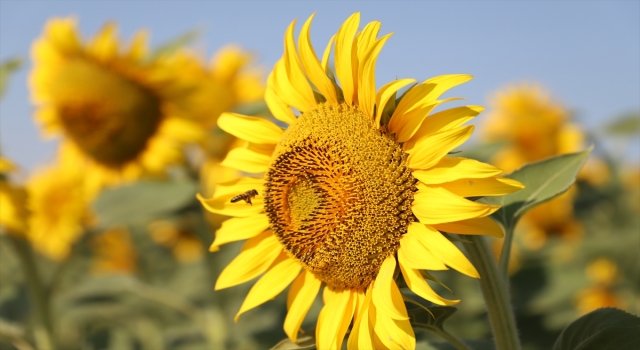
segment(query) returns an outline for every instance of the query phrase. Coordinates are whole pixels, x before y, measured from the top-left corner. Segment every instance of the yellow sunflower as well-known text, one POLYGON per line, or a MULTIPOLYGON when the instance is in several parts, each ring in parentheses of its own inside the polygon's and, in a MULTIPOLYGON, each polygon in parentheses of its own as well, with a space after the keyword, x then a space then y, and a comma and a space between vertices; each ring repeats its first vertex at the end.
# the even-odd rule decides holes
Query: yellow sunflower
POLYGON ((301 324, 321 287, 324 304, 317 321, 316 340, 318 349, 339 349, 350 326, 348 349, 396 348, 409 349, 415 348, 415 338, 401 294, 394 277, 401 272, 409 288, 419 296, 439 305, 452 305, 459 301, 442 298, 425 281, 420 270, 444 270, 450 267, 472 277, 479 277, 473 265, 441 232, 502 236, 501 228, 487 217, 499 207, 472 201, 464 197, 502 195, 522 188, 518 182, 498 177, 500 169, 472 160, 447 155, 471 136, 474 126, 461 126, 481 112, 481 106, 463 106, 431 114, 432 110, 449 99, 438 99, 443 92, 472 78, 468 75, 445 75, 411 86, 399 101, 395 97, 397 90, 415 82, 411 79, 391 81, 376 92, 375 64, 380 51, 390 35, 377 39, 380 22, 370 22, 357 34, 361 15, 355 13, 347 19, 330 42, 320 60, 309 42, 312 16, 303 25, 297 48, 294 37, 295 20, 287 29, 284 40, 284 55, 276 64, 268 79, 265 98, 273 115, 288 127, 284 130, 267 120, 234 114, 223 114, 217 122, 222 129, 247 142, 246 147, 233 149, 222 164, 248 173, 265 174, 261 177, 243 177, 218 186, 211 199, 199 198, 208 211, 234 217, 224 222, 212 245, 212 249, 229 242, 247 239, 240 254, 224 269, 214 287, 218 290, 240 284, 262 275, 249 292, 236 317, 273 298, 290 285, 284 330, 292 341, 296 341, 301 324), (332 47, 336 70, 335 75, 327 68, 332 47))
POLYGON ((184 98, 179 101, 180 110, 184 112, 184 118, 193 120, 207 127, 214 127, 218 118, 223 112, 230 111, 240 105, 260 101, 264 95, 263 73, 255 67, 250 66, 254 59, 251 54, 234 45, 229 45, 220 49, 212 58, 209 65, 205 65, 195 53, 183 49, 168 59, 169 63, 179 72, 178 78, 183 86, 190 86, 192 90, 184 98))
POLYGON ((619 294, 615 292, 615 287, 620 277, 617 265, 614 261, 604 257, 600 257, 590 262, 585 271, 585 275, 590 282, 589 286, 578 291, 575 296, 575 301, 576 309, 583 314, 590 312, 599 308, 612 307, 625 309, 626 304, 619 294))
POLYGON ((181 161, 183 156, 181 148, 185 143, 200 140, 202 132, 196 124, 179 117, 178 101, 189 91, 189 87, 177 83, 176 77, 178 72, 162 60, 149 57, 146 47, 146 32, 138 32, 128 47, 123 50, 117 38, 117 29, 113 23, 108 23, 91 41, 83 42, 77 32, 75 19, 51 19, 45 27, 42 37, 36 41, 32 48, 34 67, 30 77, 32 99, 38 106, 36 118, 47 135, 63 134, 66 138, 63 147, 67 155, 86 167, 86 180, 98 187, 126 180, 132 180, 144 175, 160 175, 170 165, 181 161))
MULTIPOLYGON (((583 148, 585 136, 579 126, 570 122, 571 112, 561 104, 553 99, 548 91, 536 84, 522 84, 507 87, 498 92, 491 101, 492 109, 485 120, 482 136, 486 141, 506 141, 506 146, 491 160, 497 166, 509 172, 519 168, 525 164, 561 154, 575 152, 583 148)), ((549 234, 575 239, 582 235, 583 227, 573 216, 573 202, 577 194, 577 189, 574 185, 568 191, 554 199, 535 208, 525 215, 521 223, 524 233, 521 238, 523 244, 532 251, 543 247, 549 234)), ((591 178, 596 182, 602 183, 603 170, 590 160, 591 165, 585 168, 595 170, 590 172, 586 170, 581 173, 581 178, 591 178)))
POLYGON ((54 260, 59 261, 64 260, 70 252, 72 245, 83 235, 85 226, 91 224, 92 218, 89 208, 89 199, 93 196, 85 192, 85 187, 77 185, 82 183, 83 175, 78 168, 59 163, 55 165, 37 172, 27 180, 26 186, 28 197, 28 207, 30 212, 27 236, 34 249, 54 260))
POLYGON ((28 223, 28 212, 26 206, 27 193, 23 187, 12 184, 7 177, 10 173, 16 170, 15 165, 5 158, 0 157, 0 225, 10 234, 18 236, 22 236, 27 231, 28 223))

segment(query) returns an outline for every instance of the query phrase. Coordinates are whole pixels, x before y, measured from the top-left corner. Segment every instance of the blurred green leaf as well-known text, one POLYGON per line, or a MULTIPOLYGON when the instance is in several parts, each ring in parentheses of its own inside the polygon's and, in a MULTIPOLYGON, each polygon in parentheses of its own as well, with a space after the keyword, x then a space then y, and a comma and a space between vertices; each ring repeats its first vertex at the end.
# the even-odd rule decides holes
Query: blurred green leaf
POLYGON ((197 189, 197 184, 189 181, 143 181, 129 185, 103 191, 94 203, 94 209, 97 214, 100 226, 104 228, 119 225, 137 224, 181 209, 195 202, 195 196, 197 189))
POLYGON ((636 111, 627 113, 605 126, 605 130, 608 134, 615 135, 632 135, 640 132, 640 113, 636 111))
POLYGON ((298 343, 294 343, 288 338, 281 341, 273 347, 272 346, 271 350, 301 350, 314 349, 316 348, 315 343, 315 338, 312 334, 316 332, 309 332, 309 334, 297 337, 298 343))
POLYGON ((575 181, 576 176, 586 161, 593 147, 589 147, 586 151, 562 155, 527 164, 521 168, 505 176, 518 181, 525 185, 524 189, 508 195, 496 197, 486 197, 480 200, 485 203, 501 205, 501 208, 491 216, 502 223, 507 230, 513 229, 520 217, 536 206, 552 199, 566 191, 575 181))
POLYGON ((487 162, 499 151, 505 146, 505 142, 496 142, 494 143, 490 143, 470 145, 465 146, 464 149, 460 149, 460 153, 455 156, 458 156, 478 160, 483 162, 487 162))
POLYGON ((617 349, 621 350, 630 349, 640 349, 640 318, 615 308, 599 309, 579 318, 564 329, 554 344, 553 350, 576 350, 599 349, 617 349))
POLYGON ((6 89, 9 76, 21 67, 24 61, 20 58, 10 58, 1 63, 0 64, 0 98, 3 97, 6 89))
POLYGON ((192 42, 196 39, 201 36, 201 29, 192 29, 183 34, 164 43, 160 45, 150 53, 148 60, 156 59, 161 56, 173 54, 181 48, 192 42))

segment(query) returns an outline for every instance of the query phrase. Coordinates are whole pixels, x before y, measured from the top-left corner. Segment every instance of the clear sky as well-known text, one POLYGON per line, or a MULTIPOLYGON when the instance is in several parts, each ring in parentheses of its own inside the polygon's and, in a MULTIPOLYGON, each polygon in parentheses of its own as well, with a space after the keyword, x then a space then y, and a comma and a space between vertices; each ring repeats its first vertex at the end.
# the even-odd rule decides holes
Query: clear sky
MULTIPOLYGON (((317 51, 321 51, 343 21, 355 11, 360 11, 364 24, 374 19, 382 22, 381 34, 395 33, 385 46, 378 61, 377 82, 381 85, 397 77, 424 79, 440 74, 467 73, 474 75, 474 80, 454 89, 447 96, 465 96, 470 104, 486 104, 487 97, 506 84, 523 81, 536 81, 547 87, 557 99, 576 112, 576 119, 593 131, 622 113, 640 109, 640 1, 331 1, 86 1, 58 1, 0 0, 0 61, 16 56, 27 58, 26 65, 12 77, 7 93, 0 103, 0 144, 2 152, 28 170, 53 158, 54 142, 43 142, 34 123, 26 79, 31 66, 29 50, 48 18, 72 15, 78 18, 80 29, 85 38, 90 37, 108 20, 118 22, 122 36, 129 38, 137 29, 146 28, 151 32, 152 44, 161 43, 193 28, 202 29, 202 35, 194 46, 210 55, 225 43, 236 43, 257 53, 260 62, 268 71, 282 53, 283 34, 289 23, 296 18, 303 22, 312 12, 317 12, 312 29, 312 39, 317 51)), ((634 141, 631 148, 639 148, 640 143, 634 141)))

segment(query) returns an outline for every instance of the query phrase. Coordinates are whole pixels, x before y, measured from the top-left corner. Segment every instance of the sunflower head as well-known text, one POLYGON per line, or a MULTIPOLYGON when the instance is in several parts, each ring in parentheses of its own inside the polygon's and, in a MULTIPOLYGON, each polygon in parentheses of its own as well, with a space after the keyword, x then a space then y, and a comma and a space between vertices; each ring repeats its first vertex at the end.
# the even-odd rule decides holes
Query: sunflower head
POLYGON ((78 186, 82 181, 83 175, 75 169, 59 165, 55 165, 35 173, 27 182, 26 187, 28 194, 28 209, 30 210, 28 238, 36 250, 53 259, 59 261, 63 260, 68 256, 72 245, 82 236, 83 228, 91 223, 91 215, 89 209, 89 197, 85 192, 84 186, 78 186))
POLYGON ((265 210, 274 232, 289 253, 302 263, 304 267, 329 284, 339 288, 364 288, 372 282, 385 258, 395 253, 399 246, 400 239, 414 218, 411 209, 416 181, 407 165, 408 156, 391 135, 374 127, 372 121, 355 106, 328 104, 324 103, 303 114, 283 135, 272 156, 273 161, 265 176, 265 210), (343 221, 338 218, 350 218, 343 221))
POLYGON ((508 145, 502 153, 497 155, 495 160, 499 166, 508 171, 514 170, 526 163, 561 154, 579 151, 583 145, 584 137, 583 133, 578 126, 570 122, 571 113, 567 108, 552 98, 550 93, 539 84, 522 84, 509 86, 497 92, 491 100, 492 109, 486 120, 482 135, 486 141, 507 141, 508 145))
POLYGON ((148 59, 146 44, 147 32, 139 32, 127 48, 121 48, 115 24, 109 23, 91 40, 84 42, 77 33, 75 20, 69 19, 54 19, 48 22, 42 36, 32 47, 34 66, 30 79, 33 100, 39 107, 35 115, 47 134, 62 133, 70 142, 89 162, 114 175, 120 172, 155 172, 180 158, 178 150, 182 143, 197 139, 197 129, 186 122, 171 122, 181 87, 172 80, 171 70, 159 60, 148 59))
POLYGON ((483 110, 478 106, 464 106, 432 113, 437 106, 453 99, 439 99, 446 90, 471 79, 469 75, 457 74, 436 77, 409 87, 399 99, 396 92, 416 81, 409 79, 392 81, 376 91, 375 62, 389 35, 378 38, 380 22, 371 22, 358 32, 360 18, 357 12, 344 23, 319 59, 310 43, 310 27, 313 16, 306 21, 296 46, 293 21, 285 33, 284 54, 268 77, 265 99, 275 118, 288 125, 285 129, 264 119, 225 113, 217 122, 222 129, 247 142, 245 146, 231 150, 221 165, 257 175, 220 184, 211 199, 198 198, 209 211, 235 217, 224 222, 216 234, 212 250, 227 242, 247 239, 242 252, 222 273, 216 284, 217 290, 245 282, 264 273, 249 293, 238 315, 267 301, 291 284, 285 330, 293 342, 308 310, 322 286, 325 305, 319 316, 316 335, 318 349, 339 349, 347 330, 351 327, 348 348, 415 348, 415 337, 395 277, 401 272, 409 288, 419 296, 440 305, 450 305, 459 302, 438 296, 426 282, 420 270, 442 270, 451 267, 473 277, 478 277, 477 271, 455 245, 439 232, 502 235, 501 229, 488 217, 499 208, 464 198, 507 194, 523 187, 518 182, 498 177, 502 170, 473 160, 448 157, 449 153, 471 135, 472 127, 462 125, 483 110), (229 199, 252 190, 258 193, 250 204, 229 199), (335 72, 327 65, 333 51, 335 72))

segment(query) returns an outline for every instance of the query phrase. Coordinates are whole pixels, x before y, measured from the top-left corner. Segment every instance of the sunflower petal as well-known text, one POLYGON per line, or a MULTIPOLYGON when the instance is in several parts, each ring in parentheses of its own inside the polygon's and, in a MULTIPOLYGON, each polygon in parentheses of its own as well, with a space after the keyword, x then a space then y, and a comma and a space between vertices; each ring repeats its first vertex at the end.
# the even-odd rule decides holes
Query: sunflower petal
POLYGON ((398 251, 398 262, 405 281, 410 289, 416 294, 424 299, 439 305, 454 305, 459 303, 459 300, 451 300, 443 298, 434 291, 423 278, 419 270, 409 267, 404 254, 401 253, 403 246, 398 251))
POLYGON ((408 164, 411 169, 428 169, 438 163, 446 154, 466 141, 472 134, 474 126, 466 126, 455 129, 445 131, 425 137, 417 141, 414 148, 406 151, 409 155, 408 160, 408 164))
POLYGON ((465 178, 469 179, 486 178, 501 174, 503 171, 497 167, 471 159, 461 158, 456 158, 444 157, 435 165, 427 170, 416 170, 412 172, 412 175, 421 182, 427 184, 437 184, 454 181, 465 178))
POLYGON ((502 238, 504 235, 504 231, 495 221, 488 217, 482 217, 471 219, 458 221, 454 222, 438 224, 432 224, 431 226, 436 229, 443 232, 458 234, 477 235, 487 235, 502 238))
POLYGON ((317 349, 340 349, 341 344, 337 344, 338 333, 341 327, 345 312, 348 309, 351 296, 350 290, 332 291, 327 287, 324 291, 334 295, 328 298, 328 301, 322 309, 317 324, 316 335, 317 349))
POLYGON ((92 41, 88 49, 94 54, 95 58, 101 61, 106 61, 115 58, 118 52, 117 29, 115 23, 109 21, 96 36, 92 41))
POLYGON ((273 73, 271 73, 267 80, 267 87, 265 91, 265 101, 271 112, 275 118, 285 123, 290 124, 294 123, 297 120, 293 112, 289 107, 277 94, 273 87, 273 73))
POLYGON ((353 78, 353 72, 354 68, 352 62, 352 56, 353 42, 360 20, 360 13, 356 12, 347 19, 342 25, 336 35, 336 39, 334 51, 336 73, 344 95, 345 102, 349 105, 354 104, 355 84, 357 83, 353 78))
POLYGON ((457 221, 487 216, 498 210, 500 207, 496 205, 491 205, 470 201, 441 188, 434 188, 418 185, 419 190, 414 196, 414 200, 412 208, 413 212, 422 224, 437 224, 457 221))
MULTIPOLYGON (((388 316, 373 303, 371 304, 372 308, 375 313, 374 331, 377 336, 377 340, 383 344, 384 348, 401 350, 406 349, 415 349, 416 344, 415 335, 411 325, 409 319, 400 320, 394 319, 388 316)), ((378 348, 380 344, 376 344, 376 348, 378 348)))
POLYGON ((375 122, 379 127, 382 113, 386 104, 393 95, 400 89, 407 85, 415 82, 415 79, 400 79, 388 83, 381 88, 379 90, 376 96, 376 115, 375 122))
POLYGON ((506 178, 494 177, 489 178, 471 179, 462 179, 437 185, 457 195, 464 197, 491 196, 500 196, 515 192, 525 187, 518 181, 506 178))
POLYGON ((393 276, 396 264, 396 259, 392 256, 388 256, 382 264, 373 285, 373 291, 372 300, 378 310, 382 312, 388 317, 400 320, 408 319, 406 309, 402 300, 402 296, 394 281, 393 276))
POLYGON ((288 79, 292 85, 303 98, 305 102, 305 109, 301 109, 303 112, 308 110, 317 103, 316 102, 312 89, 302 69, 297 52, 296 51, 294 33, 294 28, 297 21, 294 19, 287 29, 285 34, 284 47, 285 49, 283 57, 288 79))
POLYGON ((418 235, 422 239, 424 244, 428 244, 429 250, 440 259, 443 263, 460 272, 471 277, 479 278, 478 272, 459 249, 450 241, 434 228, 417 223, 411 223, 418 235))
POLYGON ((389 34, 376 41, 375 43, 366 54, 364 62, 361 63, 361 67, 359 67, 359 75, 358 97, 360 110, 373 120, 376 95, 375 70, 377 59, 382 48, 388 39, 393 34, 389 34))
POLYGON ((282 251, 282 247, 278 241, 276 236, 270 231, 266 231, 259 235, 246 241, 243 246, 241 252, 221 273, 215 284, 215 290, 218 290, 234 286, 248 281, 265 272, 282 251))
POLYGON ((258 144, 277 144, 280 140, 284 131, 275 124, 263 118, 253 117, 232 113, 223 113, 219 118, 217 123, 220 128, 230 134, 247 141, 258 144))
POLYGON ((348 329, 352 322, 357 305, 358 298, 356 290, 349 289, 350 296, 349 301, 346 308, 343 313, 341 321, 340 326, 336 335, 335 343, 331 345, 337 349, 341 349, 343 341, 348 329))
POLYGON ((271 74, 272 79, 269 79, 267 89, 272 88, 274 92, 286 105, 291 106, 302 112, 308 111, 313 105, 309 103, 301 93, 297 90, 297 86, 293 85, 292 81, 288 77, 287 67, 284 57, 278 61, 276 63, 271 74))
POLYGON ((304 319, 315 299, 320 289, 322 282, 311 273, 304 270, 294 281, 289 292, 287 301, 288 311, 284 323, 284 329, 290 340, 296 342, 300 327, 304 319))
POLYGON ((250 173, 260 173, 264 172, 268 169, 270 162, 270 156, 244 148, 235 148, 228 152, 227 156, 221 163, 220 165, 250 173))
POLYGON ((324 96, 328 103, 334 104, 338 103, 336 91, 332 81, 327 75, 325 69, 318 59, 311 44, 310 31, 311 23, 315 15, 314 12, 308 19, 303 26, 300 35, 298 44, 300 53, 300 57, 304 68, 310 80, 322 95, 324 96))
POLYGON ((406 266, 414 269, 435 270, 446 270, 448 269, 444 263, 438 258, 430 252, 427 246, 423 244, 423 240, 419 237, 417 232, 414 230, 414 226, 410 225, 406 234, 405 233, 400 241, 400 249, 398 251, 398 257, 403 254, 403 260, 406 266))
POLYGON ((405 146, 406 149, 412 149, 417 140, 418 140, 428 135, 456 128, 471 120, 481 113, 484 109, 484 107, 472 105, 466 106, 456 107, 441 111, 433 114, 424 119, 415 133, 407 142, 405 146))
POLYGON ((430 112, 441 104, 444 103, 456 100, 461 100, 458 98, 450 98, 443 100, 436 100, 431 103, 415 107, 402 114, 396 114, 394 111, 394 115, 389 124, 389 130, 396 135, 396 142, 405 142, 412 138, 412 137, 417 131, 430 112))
POLYGON ((328 64, 332 46, 334 44, 336 37, 335 33, 330 39, 324 51, 321 64, 325 72, 329 71, 328 64))
POLYGON ((234 320, 236 322, 241 314, 262 304, 272 299, 285 289, 298 275, 302 267, 297 261, 288 257, 285 252, 281 254, 282 260, 274 264, 256 283, 250 290, 234 320))
POLYGON ((221 226, 216 232, 214 241, 210 248, 216 250, 221 245, 232 242, 251 238, 266 230, 269 226, 269 224, 267 216, 263 214, 251 215, 253 216, 233 218, 224 221, 221 226))
POLYGON ((367 288, 364 298, 360 298, 358 306, 353 328, 348 339, 347 345, 347 349, 351 350, 366 349, 374 349, 372 329, 369 318, 369 313, 372 296, 371 288, 367 288))

